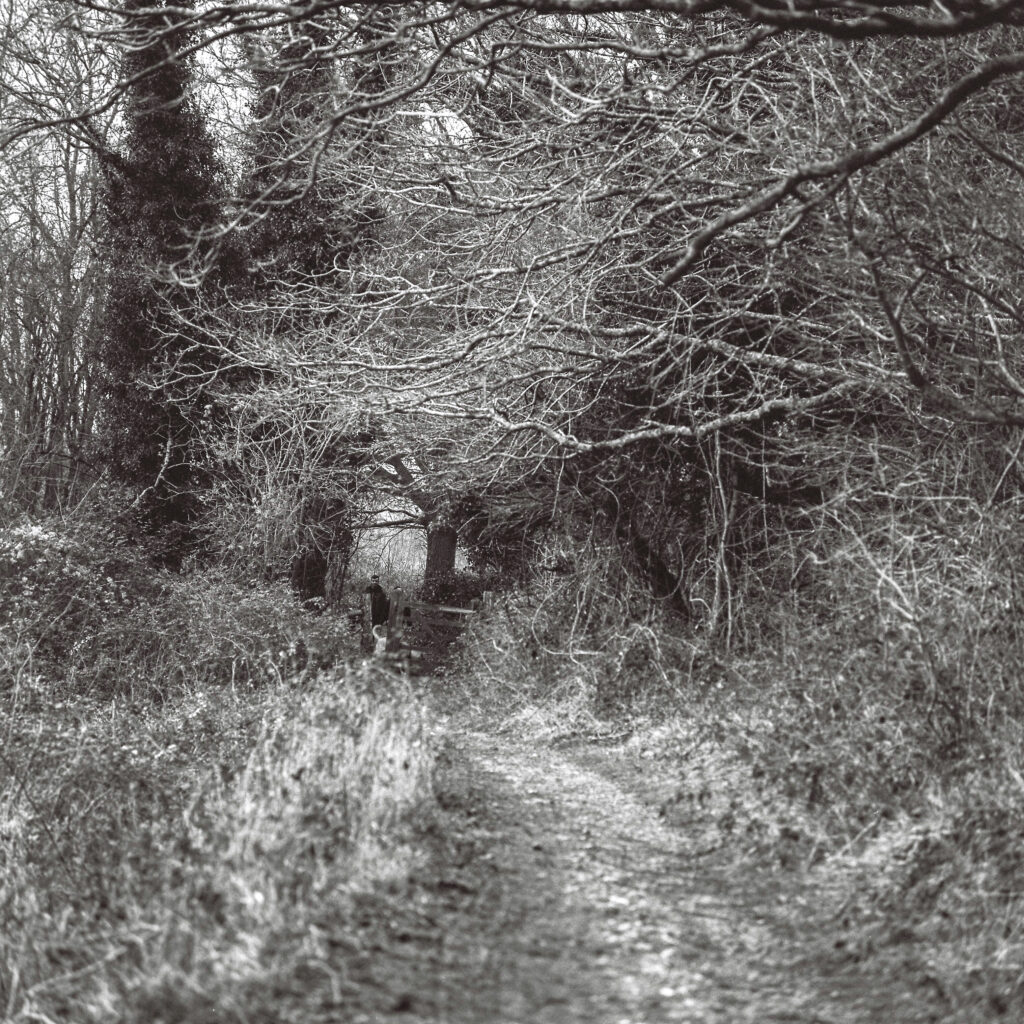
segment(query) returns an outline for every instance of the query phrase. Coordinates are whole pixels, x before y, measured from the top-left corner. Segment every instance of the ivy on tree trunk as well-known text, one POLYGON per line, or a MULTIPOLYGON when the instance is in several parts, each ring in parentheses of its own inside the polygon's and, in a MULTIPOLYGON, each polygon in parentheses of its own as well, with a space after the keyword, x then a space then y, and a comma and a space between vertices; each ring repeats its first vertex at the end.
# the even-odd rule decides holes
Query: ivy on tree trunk
POLYGON ((106 232, 104 248, 108 271, 105 329, 96 350, 104 369, 105 390, 99 442, 102 459, 118 478, 140 490, 140 504, 166 563, 177 564, 192 543, 198 491, 205 485, 203 467, 196 463, 193 442, 203 410, 204 383, 216 366, 192 319, 197 291, 213 284, 203 233, 220 220, 224 195, 224 173, 195 92, 195 60, 184 54, 194 35, 185 27, 192 3, 163 4, 152 0, 124 0, 122 11, 135 28, 123 51, 122 73, 125 80, 124 133, 120 150, 104 152, 106 232))

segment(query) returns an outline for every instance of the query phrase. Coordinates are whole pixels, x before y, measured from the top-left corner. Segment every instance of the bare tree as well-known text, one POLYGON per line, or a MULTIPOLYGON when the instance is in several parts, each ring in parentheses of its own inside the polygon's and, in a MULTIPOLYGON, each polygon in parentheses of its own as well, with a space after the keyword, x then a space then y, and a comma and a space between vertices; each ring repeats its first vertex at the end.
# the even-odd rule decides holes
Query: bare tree
MULTIPOLYGON (((208 343, 232 351, 238 364, 288 381, 293 400, 328 396, 355 424, 386 423, 378 458, 420 450, 448 469, 440 491, 474 521, 462 527, 481 541, 544 525, 539 506, 604 517, 666 599, 686 604, 698 573, 726 607, 731 561, 772 540, 771 522, 788 522, 867 469, 866 447, 849 439, 910 433, 935 421, 1011 428, 1022 422, 1016 349, 1020 148, 1014 124, 1024 63, 1018 5, 1011 3, 910 4, 562 3, 357 4, 326 1, 307 5, 209 5, 196 11, 197 48, 265 31, 298 32, 314 21, 333 18, 335 31, 314 44, 318 60, 335 62, 340 83, 331 104, 296 136, 281 175, 301 158, 309 183, 324 181, 378 203, 382 218, 374 242, 327 280, 276 290, 211 314, 208 343), (283 331, 274 311, 302 308, 302 337, 283 331), (369 83, 351 72, 369 60, 385 64, 389 73, 369 83)), ((92 36, 120 46, 135 45, 132 22, 112 21, 92 36)), ((239 207, 234 227, 243 229, 263 212, 253 201, 239 207)), ((76 5, 96 18, 103 5, 76 5)))
MULTIPOLYGON (((4 185, 0 195, 0 436, 5 504, 40 511, 72 502, 96 476, 89 450, 97 407, 98 384, 87 354, 101 326, 104 280, 96 249, 100 176, 96 148, 110 131, 109 117, 95 117, 85 130, 73 119, 67 127, 43 129, 10 144, 0 158, 4 185)), ((8 126, 68 115, 97 103, 116 80, 111 63, 78 35, 57 23, 51 3, 7 3, 0 24, 0 116, 8 126)))

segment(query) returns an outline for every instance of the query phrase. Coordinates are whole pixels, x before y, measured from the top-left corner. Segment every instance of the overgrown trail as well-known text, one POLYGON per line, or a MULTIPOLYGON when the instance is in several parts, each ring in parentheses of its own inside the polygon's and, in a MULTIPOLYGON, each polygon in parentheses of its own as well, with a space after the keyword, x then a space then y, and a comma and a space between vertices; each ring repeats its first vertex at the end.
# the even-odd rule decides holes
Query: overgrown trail
POLYGON ((664 1022, 798 1022, 808 1024, 945 1020, 925 991, 899 979, 898 964, 889 977, 837 958, 818 920, 834 901, 818 882, 775 871, 740 870, 725 850, 699 851, 689 829, 665 825, 659 817, 657 784, 623 753, 592 746, 567 750, 469 732, 454 736, 438 793, 447 817, 442 855, 420 881, 417 902, 381 943, 364 979, 386 991, 388 1002, 360 1020, 545 1024, 660 1024, 664 1022))

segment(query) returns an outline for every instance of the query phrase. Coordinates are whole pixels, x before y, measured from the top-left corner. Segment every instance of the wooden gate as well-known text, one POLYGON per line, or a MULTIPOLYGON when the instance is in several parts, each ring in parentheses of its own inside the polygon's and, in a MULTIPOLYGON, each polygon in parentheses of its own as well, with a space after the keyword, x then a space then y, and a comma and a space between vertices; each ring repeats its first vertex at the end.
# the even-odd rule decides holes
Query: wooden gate
POLYGON ((464 628, 470 617, 479 611, 482 602, 475 600, 472 607, 466 608, 430 604, 410 599, 400 588, 392 592, 387 627, 387 651, 397 651, 401 649, 404 635, 415 626, 425 630, 433 637, 440 640, 450 640, 452 631, 464 628))

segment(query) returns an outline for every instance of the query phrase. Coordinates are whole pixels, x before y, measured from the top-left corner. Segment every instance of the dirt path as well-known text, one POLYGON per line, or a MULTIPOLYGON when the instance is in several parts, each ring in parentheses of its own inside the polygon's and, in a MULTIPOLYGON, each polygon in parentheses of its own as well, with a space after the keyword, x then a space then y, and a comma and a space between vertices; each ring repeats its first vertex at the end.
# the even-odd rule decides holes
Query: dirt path
POLYGON ((835 900, 819 881, 789 873, 738 867, 725 850, 696 850, 690 829, 667 826, 658 816, 657 784, 622 752, 590 747, 562 750, 469 732, 455 735, 437 794, 447 814, 441 853, 419 881, 417 895, 365 963, 362 981, 373 983, 382 995, 379 1006, 352 1018, 356 1021, 410 1021, 490 1024, 665 1024, 669 1022, 827 1024, 890 1024, 946 1020, 928 991, 900 978, 898 958, 873 958, 871 970, 843 960, 833 950, 835 928, 822 925, 835 900))

